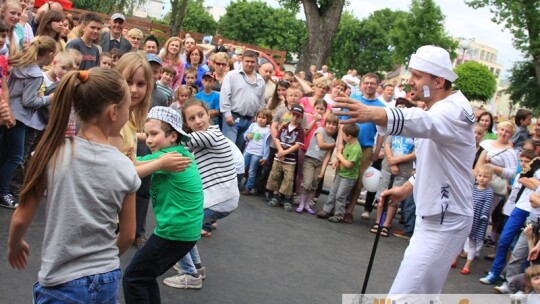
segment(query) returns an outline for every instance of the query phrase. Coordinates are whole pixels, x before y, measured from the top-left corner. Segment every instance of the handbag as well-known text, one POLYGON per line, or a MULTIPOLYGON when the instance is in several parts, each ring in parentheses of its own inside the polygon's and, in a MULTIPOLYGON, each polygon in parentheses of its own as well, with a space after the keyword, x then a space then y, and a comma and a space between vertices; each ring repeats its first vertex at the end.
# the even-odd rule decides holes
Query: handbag
POLYGON ((493 173, 491 182, 489 184, 495 194, 502 195, 506 196, 507 192, 507 187, 508 183, 507 180, 493 173))

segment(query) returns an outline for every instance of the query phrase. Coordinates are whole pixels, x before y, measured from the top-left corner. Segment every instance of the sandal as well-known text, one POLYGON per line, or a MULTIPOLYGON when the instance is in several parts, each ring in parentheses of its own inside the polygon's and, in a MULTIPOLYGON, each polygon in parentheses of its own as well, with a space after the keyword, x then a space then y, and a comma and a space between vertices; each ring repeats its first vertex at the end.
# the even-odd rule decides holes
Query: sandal
POLYGON ((379 224, 377 223, 375 223, 370 229, 369 231, 372 233, 375 233, 373 234, 377 233, 379 224))
POLYGON ((353 222, 353 215, 350 213, 345 213, 343 221, 345 223, 352 224, 353 222))
POLYGON ((382 227, 380 235, 383 237, 389 237, 389 231, 390 227, 382 227))

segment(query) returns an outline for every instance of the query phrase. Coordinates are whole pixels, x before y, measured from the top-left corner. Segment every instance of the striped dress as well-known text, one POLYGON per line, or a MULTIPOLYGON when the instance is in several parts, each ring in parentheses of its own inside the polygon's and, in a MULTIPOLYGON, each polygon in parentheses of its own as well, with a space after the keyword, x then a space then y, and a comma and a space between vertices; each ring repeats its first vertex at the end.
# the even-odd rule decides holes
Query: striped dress
POLYGON ((474 239, 478 241, 483 241, 484 240, 487 229, 490 212, 494 196, 492 189, 488 187, 488 188, 482 190, 477 188, 475 184, 473 191, 474 212, 473 223, 471 231, 469 235, 469 239, 474 239))

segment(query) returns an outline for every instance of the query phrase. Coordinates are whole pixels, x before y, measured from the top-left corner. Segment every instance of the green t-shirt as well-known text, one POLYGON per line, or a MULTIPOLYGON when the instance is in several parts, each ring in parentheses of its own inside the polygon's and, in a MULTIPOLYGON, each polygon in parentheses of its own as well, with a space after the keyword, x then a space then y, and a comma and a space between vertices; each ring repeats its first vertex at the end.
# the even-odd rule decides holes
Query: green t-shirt
POLYGON ((154 210, 157 225, 154 231, 156 235, 167 240, 180 241, 195 241, 199 239, 203 220, 203 191, 201 178, 192 154, 182 146, 178 145, 164 149, 146 156, 137 157, 137 161, 145 161, 157 159, 162 155, 166 153, 175 151, 185 157, 190 157, 192 161, 191 165, 181 172, 168 172, 160 170, 152 174, 150 193, 154 210))
POLYGON ((360 162, 362 157, 362 151, 360 145, 356 143, 352 144, 346 143, 342 153, 345 159, 354 163, 353 168, 347 168, 342 165, 341 164, 338 173, 338 175, 344 178, 357 180, 358 179, 360 162))
POLYGON ((491 140, 495 140, 497 139, 497 135, 494 133, 485 133, 485 134, 482 140, 490 139, 491 140))

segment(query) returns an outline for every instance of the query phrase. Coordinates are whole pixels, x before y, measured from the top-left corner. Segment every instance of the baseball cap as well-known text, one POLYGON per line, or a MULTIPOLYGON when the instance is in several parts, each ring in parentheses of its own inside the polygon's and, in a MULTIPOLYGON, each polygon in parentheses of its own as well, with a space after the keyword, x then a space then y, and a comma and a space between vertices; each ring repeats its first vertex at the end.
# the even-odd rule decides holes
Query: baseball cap
POLYGON ((160 106, 156 106, 151 109, 147 115, 146 119, 155 119, 169 124, 174 130, 178 132, 181 137, 180 141, 188 141, 192 138, 188 134, 183 131, 182 126, 182 118, 178 112, 178 111, 172 108, 160 106))
POLYGON ((206 77, 210 77, 215 80, 215 78, 211 72, 206 72, 204 73, 202 78, 206 77))
POLYGON ((124 15, 120 13, 115 13, 111 16, 111 20, 121 19, 123 21, 127 20, 126 19, 124 15))
POLYGON ((444 78, 450 82, 454 82, 458 78, 457 74, 453 72, 449 53, 444 49, 440 47, 429 45, 419 47, 415 54, 412 54, 411 59, 409 64, 409 68, 430 74, 435 76, 444 78))
POLYGON ((155 54, 146 54, 146 58, 149 63, 153 62, 157 63, 161 66, 162 65, 162 61, 160 57, 155 54))
POLYGON ((290 111, 293 113, 295 113, 299 114, 303 116, 304 112, 303 106, 302 108, 301 106, 296 104, 297 105, 293 105, 290 111))

